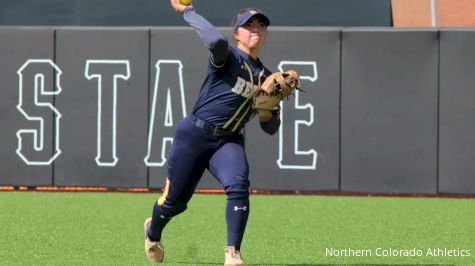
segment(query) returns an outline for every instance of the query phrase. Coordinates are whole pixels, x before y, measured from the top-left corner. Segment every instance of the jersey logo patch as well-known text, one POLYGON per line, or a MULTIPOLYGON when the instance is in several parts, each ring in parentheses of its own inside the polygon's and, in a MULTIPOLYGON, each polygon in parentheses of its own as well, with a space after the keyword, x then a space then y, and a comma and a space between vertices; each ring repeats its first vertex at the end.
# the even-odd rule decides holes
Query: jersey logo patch
POLYGON ((235 93, 240 95, 244 97, 249 99, 258 91, 259 87, 256 85, 252 86, 250 82, 247 81, 240 77, 237 77, 237 80, 234 86, 231 90, 235 93))

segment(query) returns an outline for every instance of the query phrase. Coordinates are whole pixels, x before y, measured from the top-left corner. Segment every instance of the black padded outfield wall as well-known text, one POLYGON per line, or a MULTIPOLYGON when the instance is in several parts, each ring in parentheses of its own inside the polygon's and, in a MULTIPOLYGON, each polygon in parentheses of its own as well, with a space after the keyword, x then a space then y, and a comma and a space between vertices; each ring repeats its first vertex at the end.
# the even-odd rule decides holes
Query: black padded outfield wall
POLYGON ((56 97, 56 108, 64 115, 60 127, 61 136, 60 143, 62 154, 55 163, 54 168, 55 175, 54 186, 96 186, 145 187, 147 183, 147 167, 143 162, 147 137, 148 68, 149 52, 149 31, 145 29, 108 29, 104 28, 84 29, 71 29, 63 28, 56 31, 56 62, 63 72, 62 81, 63 92, 56 97))
MULTIPOLYGON (((52 185, 52 163, 60 151, 53 151, 53 141, 58 139, 53 131, 53 122, 62 119, 54 107, 54 95, 61 93, 61 83, 55 83, 54 46, 54 30, 49 28, 37 29, 19 29, 0 29, 0 114, 2 126, 0 128, 0 156, 1 160, 0 173, 0 184, 31 185, 52 185), (43 91, 34 85, 40 82, 45 85, 43 91), (35 105, 35 98, 39 99, 35 105)), ((62 75, 57 70, 56 75, 62 75)))
POLYGON ((475 51, 475 30, 440 30, 440 132, 439 137, 440 143, 439 170, 439 191, 451 193, 475 193, 475 123, 475 51))
POLYGON ((438 34, 436 30, 347 29, 342 32, 342 62, 341 143, 342 147, 341 158, 341 190, 346 191, 399 193, 416 192, 433 193, 437 192, 437 132, 438 34))
POLYGON ((262 189, 284 189, 290 187, 297 190, 338 190, 339 164, 339 124, 340 30, 336 29, 323 29, 316 31, 309 31, 305 34, 287 29, 281 29, 273 32, 269 35, 267 49, 262 51, 262 61, 273 71, 280 71, 288 69, 296 69, 301 75, 303 92, 297 92, 287 100, 282 102, 282 129, 273 136, 269 136, 262 131, 257 119, 248 126, 246 144, 249 150, 248 157, 253 176, 260 177, 252 180, 254 187, 262 189), (289 49, 288 40, 299 40, 292 43, 292 49, 289 49))
MULTIPOLYGON (((260 59, 273 71, 293 68, 301 72, 303 92, 298 92, 282 103, 282 128, 273 137, 263 133, 257 121, 251 121, 246 128, 246 148, 251 171, 250 177, 252 189, 386 193, 475 193, 471 160, 475 152, 473 96, 473 81, 475 35, 473 30, 406 30, 357 28, 272 28, 260 59)), ((0 28, 0 115, 2 123, 0 130, 1 167, 0 186, 90 186, 163 188, 166 175, 167 156, 177 122, 190 112, 205 74, 208 54, 195 32, 189 28, 86 28, 62 27, 58 28, 0 28)), ((219 184, 207 171, 200 184, 199 188, 220 188, 219 184)), ((220 29, 229 37, 231 32, 227 29, 220 29)))

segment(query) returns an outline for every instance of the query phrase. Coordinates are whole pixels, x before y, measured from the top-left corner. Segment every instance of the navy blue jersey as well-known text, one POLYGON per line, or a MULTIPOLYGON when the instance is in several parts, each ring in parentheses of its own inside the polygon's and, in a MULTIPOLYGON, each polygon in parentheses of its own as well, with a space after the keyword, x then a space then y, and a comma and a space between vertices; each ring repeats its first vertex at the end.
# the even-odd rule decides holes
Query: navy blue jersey
POLYGON ((237 48, 229 47, 229 52, 227 58, 222 66, 216 66, 210 61, 207 72, 207 76, 202 86, 196 103, 193 109, 195 115, 215 125, 218 125, 233 130, 240 127, 247 122, 253 113, 252 106, 252 98, 258 91, 261 84, 270 73, 262 64, 259 60, 255 60, 251 57, 237 48))
MULTIPOLYGON (((190 7, 184 11, 184 19, 195 29, 207 48, 210 50, 210 58, 207 71, 207 75, 200 89, 198 98, 193 109, 193 114, 203 120, 214 125, 219 126, 225 129, 235 131, 240 130, 244 125, 254 114, 252 107, 252 99, 265 79, 271 72, 263 65, 259 59, 255 59, 239 49, 229 45, 227 40, 217 29, 201 16, 195 12, 194 8, 190 7)), ((261 124, 262 128, 269 133, 274 133, 278 128, 280 124, 278 120, 278 116, 274 116, 270 121, 261 124)))

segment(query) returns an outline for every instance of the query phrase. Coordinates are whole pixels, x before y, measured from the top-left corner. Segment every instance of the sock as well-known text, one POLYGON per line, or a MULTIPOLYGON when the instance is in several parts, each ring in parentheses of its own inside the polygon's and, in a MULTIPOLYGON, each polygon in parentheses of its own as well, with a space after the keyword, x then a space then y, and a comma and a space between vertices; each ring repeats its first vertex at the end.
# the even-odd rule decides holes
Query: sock
POLYGON ((236 250, 240 250, 240 248, 246 226, 249 214, 250 207, 249 206, 249 198, 240 198, 236 199, 228 199, 226 209, 227 235, 227 246, 235 246, 236 250))
POLYGON ((147 234, 148 238, 152 241, 158 241, 162 238, 161 237, 162 232, 166 225, 171 219, 172 218, 167 218, 163 216, 163 212, 161 207, 156 203, 155 202, 153 210, 152 219, 150 226, 148 229, 147 234))

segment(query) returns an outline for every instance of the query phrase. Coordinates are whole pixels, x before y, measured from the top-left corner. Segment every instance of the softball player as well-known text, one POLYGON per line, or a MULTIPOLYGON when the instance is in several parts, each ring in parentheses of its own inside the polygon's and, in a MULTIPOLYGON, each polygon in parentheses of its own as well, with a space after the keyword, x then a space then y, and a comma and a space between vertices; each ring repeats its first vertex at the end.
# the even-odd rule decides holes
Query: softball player
MULTIPOLYGON (((191 6, 184 6, 176 0, 171 0, 172 7, 179 13, 183 13, 184 20, 193 27, 210 52, 207 74, 191 114, 180 121, 176 129, 172 146, 169 154, 166 185, 162 195, 153 207, 152 217, 145 220, 145 253, 151 262, 163 262, 164 250, 160 241, 162 231, 171 218, 184 211, 205 169, 209 170, 223 186, 227 198, 226 213, 227 235, 227 247, 225 251, 225 265, 243 265, 240 249, 250 209, 249 202, 249 169, 244 147, 244 136, 242 132, 244 126, 255 113, 252 108, 252 99, 263 81, 271 72, 259 61, 258 54, 266 39, 269 20, 259 9, 242 9, 234 18, 232 23, 236 47, 230 46, 226 38, 191 6)), ((260 117, 261 128, 268 134, 274 134, 280 126, 279 110, 274 110, 271 118, 265 121, 260 117)))

